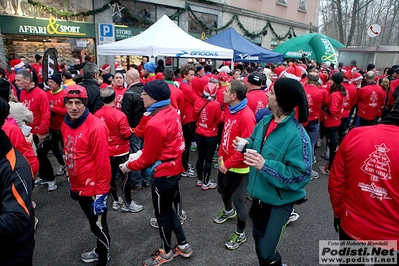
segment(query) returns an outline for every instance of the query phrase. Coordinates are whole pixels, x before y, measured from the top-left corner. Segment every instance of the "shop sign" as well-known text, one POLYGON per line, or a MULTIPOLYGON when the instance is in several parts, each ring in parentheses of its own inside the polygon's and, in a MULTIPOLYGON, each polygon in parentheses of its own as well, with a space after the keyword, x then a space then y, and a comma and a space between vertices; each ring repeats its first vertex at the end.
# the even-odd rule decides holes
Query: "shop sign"
POLYGON ((115 25, 115 39, 117 40, 121 40, 129 38, 137 35, 143 32, 146 29, 138 28, 134 28, 122 26, 119 26, 115 25))
POLYGON ((63 21, 57 21, 56 17, 51 17, 48 19, 30 19, 17 17, 7 16, 0 16, 0 24, 5 25, 9 25, 6 27, 2 27, 2 33, 15 34, 40 35, 52 36, 75 37, 89 37, 94 38, 95 34, 94 25, 92 24, 75 22, 63 21))
POLYGON ((242 36, 245 38, 255 44, 261 45, 262 43, 262 37, 256 37, 252 38, 247 36, 242 36))

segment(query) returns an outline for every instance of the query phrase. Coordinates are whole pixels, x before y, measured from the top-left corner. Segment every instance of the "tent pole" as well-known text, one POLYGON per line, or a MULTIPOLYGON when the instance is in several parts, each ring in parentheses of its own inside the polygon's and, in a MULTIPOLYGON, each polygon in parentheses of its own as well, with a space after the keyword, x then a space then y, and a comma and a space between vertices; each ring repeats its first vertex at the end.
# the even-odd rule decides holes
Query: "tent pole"
POLYGON ((231 74, 233 72, 234 68, 234 59, 231 59, 231 66, 230 64, 231 74))

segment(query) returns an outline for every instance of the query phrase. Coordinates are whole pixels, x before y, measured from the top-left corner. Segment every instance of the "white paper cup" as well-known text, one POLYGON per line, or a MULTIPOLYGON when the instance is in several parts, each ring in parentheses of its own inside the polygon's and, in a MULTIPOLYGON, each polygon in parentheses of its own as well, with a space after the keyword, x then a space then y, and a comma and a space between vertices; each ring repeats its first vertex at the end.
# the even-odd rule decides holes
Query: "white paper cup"
POLYGON ((29 136, 29 135, 31 131, 32 127, 26 125, 22 125, 21 129, 23 134, 24 134, 25 137, 29 136))
POLYGON ((236 151, 242 152, 247 144, 247 140, 243 138, 238 137, 240 138, 239 139, 237 145, 236 151))
POLYGON ((248 153, 257 153, 257 151, 256 150, 247 148, 246 151, 248 153))

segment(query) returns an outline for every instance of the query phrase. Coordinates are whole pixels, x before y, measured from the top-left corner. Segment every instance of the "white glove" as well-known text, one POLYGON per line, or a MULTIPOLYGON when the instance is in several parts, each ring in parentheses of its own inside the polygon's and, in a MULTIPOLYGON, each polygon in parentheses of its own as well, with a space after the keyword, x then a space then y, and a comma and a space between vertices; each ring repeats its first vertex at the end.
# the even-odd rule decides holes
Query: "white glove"
POLYGON ((130 162, 128 161, 124 163, 119 165, 120 170, 124 173, 125 173, 132 171, 128 168, 127 164, 130 162))
POLYGON ((140 150, 135 153, 129 154, 129 156, 128 161, 130 162, 136 160, 142 155, 142 151, 140 150))

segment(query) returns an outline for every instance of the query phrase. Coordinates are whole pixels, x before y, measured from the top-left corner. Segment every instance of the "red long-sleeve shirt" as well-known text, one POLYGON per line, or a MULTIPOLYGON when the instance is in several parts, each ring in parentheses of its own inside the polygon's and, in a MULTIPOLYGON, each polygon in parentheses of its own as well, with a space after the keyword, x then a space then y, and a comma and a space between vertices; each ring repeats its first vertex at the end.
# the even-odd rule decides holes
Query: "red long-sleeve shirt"
POLYGON ((248 100, 248 107, 254 112, 255 116, 257 112, 261 109, 266 108, 268 101, 266 95, 266 93, 261 89, 254 89, 247 93, 246 96, 248 100))
POLYGON ((358 240, 395 240, 399 242, 399 214, 398 210, 399 200, 399 151, 397 147, 398 125, 393 125, 379 124, 379 125, 356 128, 349 131, 340 146, 334 160, 329 178, 329 189, 330 198, 335 217, 341 218, 341 228, 352 238, 358 240))
POLYGON ((85 121, 78 127, 74 129, 69 126, 64 122, 62 125, 61 130, 63 136, 67 170, 71 186, 71 190, 78 192, 81 196, 93 196, 108 193, 110 189, 111 173, 110 158, 108 148, 108 130, 103 122, 93 114, 89 113, 85 121))
POLYGON ((221 105, 216 101, 212 100, 208 101, 202 98, 202 99, 196 102, 194 108, 194 117, 197 121, 196 133, 203 136, 209 137, 218 135, 218 125, 222 123, 224 119, 224 113, 221 108, 221 105))
POLYGON ((50 127, 52 129, 57 130, 61 130, 61 126, 64 120, 66 113, 67 113, 64 102, 64 97, 66 93, 65 90, 61 89, 56 92, 52 92, 51 90, 47 91, 48 104, 53 105, 53 106, 51 110, 50 127))
POLYGON ((321 114, 321 107, 323 102, 325 102, 325 94, 324 89, 319 88, 315 85, 305 84, 304 88, 307 98, 309 112, 308 121, 318 120, 320 118, 321 114))
POLYGON ((154 178, 160 177, 177 175, 184 171, 182 164, 182 154, 185 147, 181 121, 176 109, 170 105, 158 111, 154 111, 156 114, 147 118, 144 130, 144 147, 140 158, 129 163, 128 166, 133 171, 144 169, 154 164, 157 160, 161 160, 163 162, 155 168, 154 178))
POLYGON ((247 168, 248 166, 243 162, 244 158, 242 153, 235 150, 231 142, 238 136, 239 137, 246 138, 250 136, 256 124, 255 116, 251 109, 247 106, 236 113, 232 114, 228 108, 225 110, 224 129, 223 127, 222 137, 218 153, 218 155, 223 157, 224 164, 227 169, 234 168, 247 168))
POLYGON ((192 89, 190 84, 183 81, 183 83, 182 81, 179 88, 180 88, 184 95, 184 107, 182 111, 183 116, 182 125, 192 122, 196 120, 193 118, 194 106, 195 102, 200 99, 200 98, 193 89, 192 89))
POLYGON ((350 111, 355 105, 357 101, 357 90, 356 86, 352 83, 347 83, 345 82, 341 84, 344 86, 347 93, 347 94, 343 99, 343 111, 341 115, 342 118, 347 118, 349 115, 350 111))
POLYGON ((49 132, 50 122, 50 108, 49 104, 48 99, 45 92, 41 89, 37 87, 33 88, 28 91, 24 90, 21 91, 20 100, 33 114, 33 122, 27 125, 32 127, 31 134, 37 134, 44 135, 49 132))
POLYGON ((114 86, 113 88, 115 92, 115 108, 120 111, 121 111, 122 107, 122 101, 125 91, 126 93, 127 88, 122 87, 118 87, 114 86))
POLYGON ((385 103, 385 96, 386 94, 380 86, 376 84, 371 84, 363 87, 359 90, 357 95, 358 103, 358 108, 357 115, 364 119, 371 120, 375 119, 377 114, 383 107, 385 103))
POLYGON ((341 93, 342 92, 336 91, 329 95, 329 96, 326 101, 326 103, 329 109, 329 113, 325 112, 323 112, 324 120, 324 127, 328 128, 333 127, 337 127, 340 125, 341 121, 341 114, 343 110, 343 97, 341 93))
POLYGON ((2 128, 5 132, 8 137, 9 137, 12 144, 27 160, 29 163, 32 169, 33 175, 37 174, 39 170, 39 162, 33 150, 32 145, 31 143, 27 142, 20 128, 16 125, 12 124, 6 120, 5 123, 2 128))
POLYGON ((129 153, 131 130, 129 126, 127 118, 125 114, 111 106, 104 106, 95 112, 95 116, 101 119, 106 125, 109 131, 108 142, 109 156, 118 156, 129 153))

